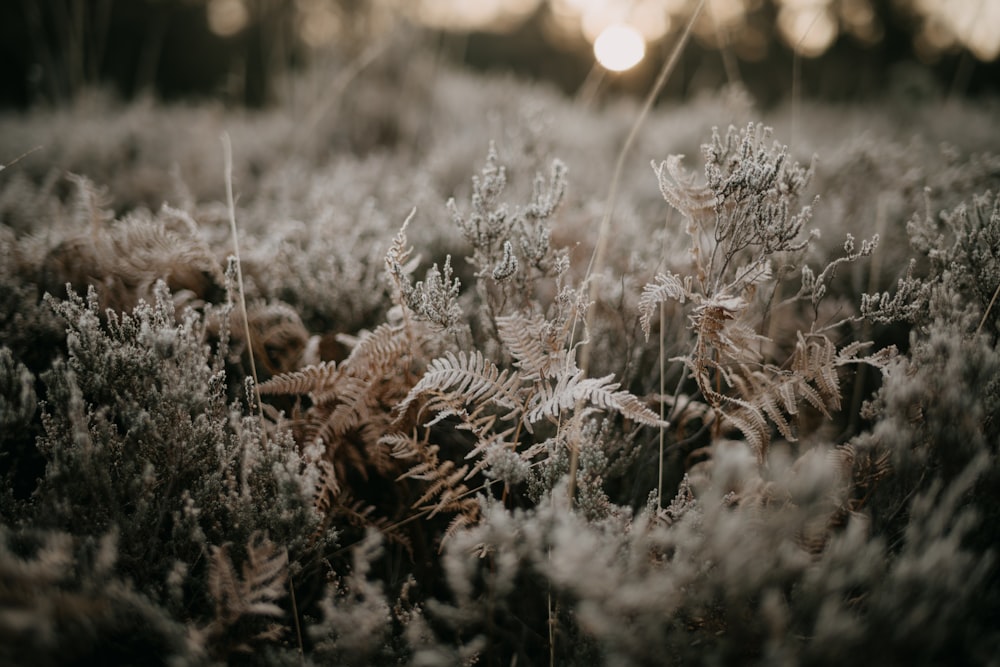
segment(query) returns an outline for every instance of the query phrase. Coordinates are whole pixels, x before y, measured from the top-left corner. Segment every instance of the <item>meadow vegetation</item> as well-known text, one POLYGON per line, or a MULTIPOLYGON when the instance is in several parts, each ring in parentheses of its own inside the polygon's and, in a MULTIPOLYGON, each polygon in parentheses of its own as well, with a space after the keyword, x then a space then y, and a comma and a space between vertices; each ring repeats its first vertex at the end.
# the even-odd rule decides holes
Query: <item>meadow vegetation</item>
POLYGON ((1000 653, 1000 539, 1000 139, 996 100, 948 101, 933 91, 895 91, 875 103, 836 106, 807 103, 763 110, 738 85, 682 103, 661 103, 644 122, 623 165, 608 235, 600 232, 616 157, 638 111, 633 102, 600 98, 587 107, 539 84, 453 71, 400 46, 333 88, 320 68, 300 77, 280 108, 250 113, 210 104, 115 103, 94 92, 66 108, 0 116, 0 161, 43 147, 0 171, 0 661, 6 664, 683 665, 995 664, 1000 653), (233 174, 228 184, 221 132, 232 138, 233 174), (235 261, 229 213, 238 221, 240 264, 235 261))

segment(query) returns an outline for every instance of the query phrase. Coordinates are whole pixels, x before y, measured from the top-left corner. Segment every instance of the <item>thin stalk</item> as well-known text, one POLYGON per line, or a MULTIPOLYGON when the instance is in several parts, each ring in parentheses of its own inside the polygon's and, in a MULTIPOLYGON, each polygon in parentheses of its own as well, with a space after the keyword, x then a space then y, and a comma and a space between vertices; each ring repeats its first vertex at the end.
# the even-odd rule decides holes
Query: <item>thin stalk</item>
POLYGON ((37 151, 42 150, 43 146, 39 145, 24 152, 15 158, 8 162, 0 165, 0 171, 7 169, 31 154, 37 151))
POLYGON ((584 81, 576 93, 575 100, 582 108, 589 108, 595 102, 601 84, 606 76, 607 70, 595 63, 587 75, 584 81))
MULTIPOLYGON (((618 156, 612 178, 607 201, 598 234, 597 241, 585 274, 584 284, 589 283, 589 299, 592 303, 597 297, 596 281, 590 280, 594 273, 600 270, 603 265, 607 247, 611 219, 613 214, 626 158, 640 130, 664 86, 678 63, 680 55, 689 41, 694 24, 704 8, 705 0, 701 0, 696 6, 670 56, 663 66, 624 142, 618 156)), ((569 480, 568 491, 571 502, 575 495, 579 453, 575 448, 571 448, 569 466, 569 480)), ((582 345, 580 367, 585 376, 589 374, 590 342, 582 345)), ((585 328, 589 337, 592 330, 592 321, 594 310, 592 304, 586 315, 585 328)))
POLYGON ((793 55, 792 90, 792 95, 791 146, 797 146, 797 138, 798 124, 800 112, 801 96, 800 84, 801 78, 801 61, 800 52, 802 44, 815 25, 823 12, 817 11, 813 19, 795 45, 793 55))
MULTIPOLYGON (((848 423, 848 435, 854 434, 857 429, 860 417, 860 410, 864 395, 864 386, 867 378, 868 370, 868 364, 861 364, 856 372, 854 389, 852 397, 850 417, 848 423)), ((870 262, 867 287, 867 294, 876 293, 878 285, 884 253, 876 250, 873 254, 870 262)), ((885 227, 887 223, 887 199, 885 195, 880 195, 876 204, 876 234, 881 238, 885 238, 885 227)), ((867 319, 863 321, 860 340, 865 341, 871 340, 872 326, 867 319)))
MULTIPOLYGON (((659 391, 660 395, 659 408, 659 416, 662 423, 665 419, 665 341, 664 343, 666 321, 665 312, 665 305, 661 301, 660 305, 659 358, 659 391)), ((663 488, 664 466, 665 436, 665 430, 662 424, 659 428, 659 451, 657 497, 658 507, 663 508, 662 498, 663 488)))
POLYGON ((709 5, 709 10, 718 42, 718 48, 721 56, 726 77, 729 85, 737 84, 742 82, 736 60, 731 51, 729 43, 728 31, 719 22, 718 17, 713 5, 709 5))
POLYGON ((290 572, 288 576, 290 598, 297 642, 297 650, 300 665, 305 665, 304 650, 301 627, 298 611, 294 583, 290 572))
POLYGON ((976 335, 979 335, 990 313, 1000 294, 1000 285, 998 285, 994 292, 986 310, 976 329, 976 335))
POLYGON ((238 230, 236 222, 232 180, 232 151, 231 142, 228 132, 223 132, 221 138, 224 150, 227 205, 236 263, 237 280, 239 291, 240 306, 243 318, 243 325, 253 381, 256 401, 261 423, 261 434, 265 444, 267 437, 264 426, 264 417, 257 371, 253 351, 252 339, 245 297, 245 291, 239 247, 238 230))

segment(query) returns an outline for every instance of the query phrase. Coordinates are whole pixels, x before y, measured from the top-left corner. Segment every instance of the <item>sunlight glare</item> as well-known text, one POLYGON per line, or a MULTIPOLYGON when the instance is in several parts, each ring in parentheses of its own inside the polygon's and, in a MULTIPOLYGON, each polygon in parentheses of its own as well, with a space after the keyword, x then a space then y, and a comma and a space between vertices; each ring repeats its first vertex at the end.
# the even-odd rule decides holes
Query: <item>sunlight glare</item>
POLYGON ((493 32, 501 32, 516 27, 529 17, 537 8, 540 0, 476 0, 472 2, 465 0, 418 0, 406 5, 411 12, 415 12, 417 17, 423 24, 440 29, 456 31, 466 31, 487 30, 493 32))
POLYGON ((659 0, 644 0, 634 4, 629 15, 630 22, 635 25, 642 34, 647 43, 655 42, 666 35, 671 25, 670 15, 666 11, 659 0))
POLYGON ((314 48, 318 48, 333 42, 343 28, 341 16, 337 13, 337 6, 333 3, 326 0, 296 0, 298 32, 303 42, 314 48))
POLYGON ((645 54, 645 42, 641 34, 635 29, 630 26, 622 24, 613 24, 604 29, 594 42, 594 53, 599 63, 606 69, 617 72, 628 70, 638 64, 643 58, 645 54))
POLYGON ((221 37, 227 37, 237 34, 246 26, 249 20, 249 12, 243 0, 210 0, 206 6, 208 24, 211 31, 221 37))
MULTIPOLYGON (((934 35, 935 31, 950 33, 952 40, 957 40, 974 54, 979 59, 986 62, 996 59, 1000 53, 1000 31, 996 27, 1000 18, 1000 3, 996 0, 953 0, 947 3, 928 0, 917 0, 917 9, 925 15, 924 37, 929 43, 945 42, 949 41, 934 35)), ((948 44, 940 44, 940 50, 948 49, 948 44)))
POLYGON ((812 5, 794 6, 786 6, 781 9, 778 16, 778 26, 786 42, 800 54, 807 57, 816 57, 823 54, 835 40, 839 31, 836 19, 831 13, 825 2, 812 5))

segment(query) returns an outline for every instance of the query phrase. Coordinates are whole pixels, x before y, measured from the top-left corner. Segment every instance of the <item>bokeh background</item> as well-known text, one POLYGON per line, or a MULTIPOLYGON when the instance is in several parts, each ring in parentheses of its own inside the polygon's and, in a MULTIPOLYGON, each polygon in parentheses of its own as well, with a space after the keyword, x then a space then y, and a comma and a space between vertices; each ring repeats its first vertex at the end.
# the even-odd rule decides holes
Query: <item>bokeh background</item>
MULTIPOLYGON (((442 58, 483 69, 511 71, 522 76, 548 81, 574 95, 595 76, 592 42, 611 23, 635 26, 646 41, 646 58, 634 68, 601 84, 615 91, 645 92, 698 1, 694 0, 6 0, 0 4, 0 105, 8 108, 67 102, 97 84, 126 99, 150 93, 163 100, 212 96, 234 104, 265 106, 279 100, 285 76, 336 54, 341 64, 408 33, 414 48, 433 49, 442 58)), ((995 94, 1000 86, 1000 0, 707 0, 692 41, 664 95, 677 96, 739 80, 762 105, 779 102, 792 91, 821 99, 850 101, 879 94, 887 89, 937 90, 947 95, 995 94)))

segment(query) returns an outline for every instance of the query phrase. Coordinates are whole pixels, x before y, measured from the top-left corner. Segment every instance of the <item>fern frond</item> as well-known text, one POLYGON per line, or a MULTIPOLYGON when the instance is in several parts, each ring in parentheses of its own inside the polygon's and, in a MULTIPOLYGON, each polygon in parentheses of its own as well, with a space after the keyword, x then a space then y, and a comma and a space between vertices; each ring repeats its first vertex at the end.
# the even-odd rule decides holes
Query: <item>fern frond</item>
POLYGON ((796 382, 786 380, 777 383, 776 392, 777 396, 781 399, 783 409, 790 415, 797 415, 798 411, 797 398, 795 392, 796 382))
POLYGON ((441 538, 441 550, 447 541, 464 528, 475 525, 479 521, 481 512, 479 503, 472 499, 466 499, 462 504, 462 509, 449 523, 441 538))
POLYGON ((559 369, 566 359, 564 341, 542 316, 528 317, 522 314, 518 313, 497 318, 498 335, 501 342, 514 359, 514 365, 520 369, 522 378, 526 380, 530 379, 550 377, 559 369))
POLYGON ((325 361, 315 365, 311 365, 296 371, 275 376, 260 384, 259 389, 262 395, 296 395, 309 394, 322 391, 334 384, 341 374, 335 361, 325 361))
POLYGON ((793 388, 795 378, 783 375, 772 376, 761 371, 747 372, 740 374, 732 373, 731 378, 744 403, 757 409, 775 424, 782 436, 789 441, 795 441, 797 438, 785 414, 797 414, 797 408, 793 388))
POLYGON ((288 562, 288 555, 286 549, 280 549, 258 531, 251 535, 247 547, 248 557, 243 566, 243 584, 245 592, 245 613, 260 615, 280 616, 284 611, 274 602, 283 597, 285 592, 288 562))
POLYGON ((332 512, 352 526, 361 529, 374 529, 390 541, 404 548, 412 559, 413 556, 413 547, 411 539, 401 531, 399 526, 383 516, 377 515, 375 507, 360 500, 354 498, 346 491, 332 512))
POLYGON ((649 283, 644 286, 638 304, 638 309, 640 316, 640 323, 647 341, 650 335, 652 320, 658 305, 667 301, 672 300, 682 304, 690 297, 692 280, 690 276, 683 279, 679 276, 670 272, 656 274, 655 283, 649 283))
POLYGON ((429 444, 420 447, 414 450, 423 460, 412 467, 397 478, 397 481, 404 479, 412 479, 425 480, 433 477, 433 470, 438 467, 439 463, 438 454, 440 447, 435 444, 429 444))
POLYGON ((618 412, 628 419, 647 425, 657 427, 668 427, 668 423, 662 420, 636 397, 628 391, 618 390, 619 384, 612 381, 613 374, 600 378, 584 378, 582 369, 573 375, 562 373, 554 385, 542 382, 538 384, 539 390, 533 398, 531 409, 525 412, 524 420, 527 427, 546 418, 556 419, 562 411, 572 409, 582 404, 601 410, 618 412))
POLYGON ((729 359, 739 363, 760 361, 760 355, 756 350, 764 339, 741 318, 749 304, 743 297, 720 294, 704 301, 697 306, 691 316, 692 325, 697 337, 694 355, 704 360, 713 356, 717 353, 724 359, 729 359))
POLYGON ((461 499, 469 490, 463 482, 467 475, 469 467, 465 465, 456 467, 451 460, 444 462, 435 472, 435 476, 427 490, 413 505, 421 506, 438 496, 437 502, 432 507, 430 517, 442 511, 454 511, 462 508, 461 499))
POLYGON ((520 381, 518 375, 509 373, 506 369, 502 371, 494 364, 485 358, 480 351, 474 350, 469 356, 462 350, 457 356, 449 351, 446 356, 433 360, 419 382, 410 391, 406 397, 397 407, 397 414, 403 414, 416 399, 425 394, 436 391, 465 403, 480 404, 489 402, 501 407, 516 410, 519 404, 518 392, 520 381))
POLYGON ((736 398, 728 397, 728 401, 737 405, 742 409, 726 413, 725 418, 742 433, 755 453, 760 464, 764 462, 770 441, 770 430, 762 410, 751 403, 736 398))
POLYGON ((236 572, 229 555, 229 543, 219 547, 212 544, 208 573, 208 584, 209 592, 215 603, 215 615, 216 621, 228 625, 235 621, 242 613, 241 589, 236 572))
POLYGON ((836 346, 826 335, 811 336, 808 342, 800 331, 793 356, 792 369, 804 379, 813 382, 827 406, 835 411, 840 409, 841 402, 840 389, 840 381, 837 374, 836 353, 836 346))
POLYGON ((696 183, 696 178, 694 172, 688 172, 682 165, 683 155, 671 155, 659 164, 652 162, 652 166, 658 180, 661 193, 665 200, 678 211, 695 221, 706 218, 712 211, 713 207, 716 203, 716 197, 707 186, 696 183))
POLYGON ((382 435, 379 440, 383 445, 390 448, 390 456, 399 459, 411 459, 418 455, 419 446, 415 432, 409 434, 401 433, 390 433, 382 435))
POLYGON ((334 466, 329 460, 320 459, 315 463, 320 472, 316 487, 313 493, 314 505, 319 513, 323 516, 327 515, 341 493, 341 489, 334 466))
POLYGON ((209 591, 215 601, 215 623, 217 631, 229 626, 245 615, 268 616, 280 616, 285 612, 275 603, 285 595, 288 559, 287 551, 276 547, 273 543, 259 532, 254 532, 247 543, 247 559, 242 569, 242 578, 237 577, 229 552, 229 545, 212 546, 208 576, 209 591))
POLYGON ((755 402, 776 427, 781 435, 790 442, 795 442, 797 438, 781 407, 779 407, 775 399, 777 393, 765 390, 759 394, 759 399, 755 402))
POLYGON ((333 425, 331 433, 339 435, 356 426, 365 413, 365 404, 369 393, 377 383, 378 378, 363 378, 341 372, 331 376, 332 382, 310 394, 315 406, 311 410, 314 417, 322 417, 321 421, 333 425))
POLYGON ((831 413, 826 401, 820 393, 809 383, 807 379, 800 376, 795 376, 794 381, 787 384, 794 386, 795 392, 805 399, 807 403, 827 418, 831 418, 831 413))
POLYGON ((405 325, 380 324, 374 331, 363 333, 341 366, 345 372, 356 377, 380 377, 395 370, 398 365, 412 354, 411 342, 405 325))
POLYGON ((600 409, 616 411, 629 420, 649 426, 667 428, 669 423, 660 419, 658 415, 649 408, 635 395, 627 391, 618 389, 619 383, 610 381, 613 376, 609 375, 603 378, 589 378, 576 385, 574 394, 577 399, 586 401, 600 409))
POLYGON ((575 407, 577 401, 575 393, 576 386, 584 377, 584 370, 577 370, 576 374, 563 373, 558 376, 554 385, 544 381, 536 383, 536 392, 531 398, 527 409, 523 416, 523 422, 530 432, 532 425, 546 418, 555 420, 562 411, 575 407))

